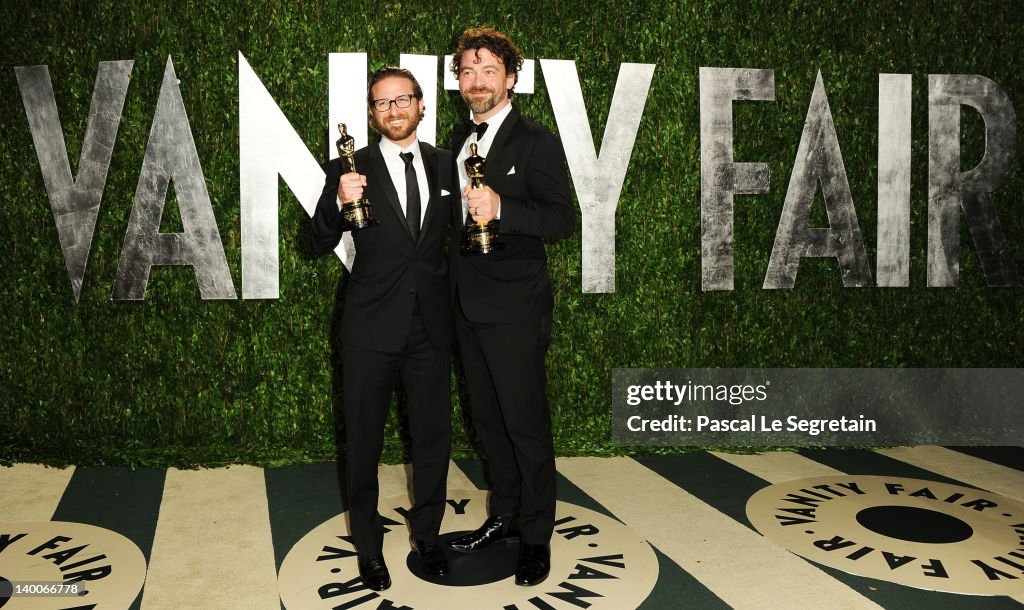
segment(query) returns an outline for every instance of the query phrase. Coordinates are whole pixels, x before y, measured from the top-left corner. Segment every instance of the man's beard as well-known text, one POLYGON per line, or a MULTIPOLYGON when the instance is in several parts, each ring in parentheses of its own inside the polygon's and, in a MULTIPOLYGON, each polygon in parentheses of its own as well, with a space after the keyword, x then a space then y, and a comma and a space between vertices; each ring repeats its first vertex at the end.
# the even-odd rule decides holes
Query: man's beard
POLYGON ((479 115, 485 114, 497 106, 504 99, 502 93, 489 89, 485 90, 477 89, 473 89, 468 91, 464 98, 474 114, 479 115), (466 97, 468 95, 477 93, 487 93, 490 94, 482 98, 476 97, 466 97))
POLYGON ((382 116, 379 113, 373 116, 373 127, 383 136, 392 141, 400 141, 412 135, 416 130, 421 120, 422 116, 415 107, 411 107, 397 117, 392 114, 388 113, 382 116), (404 123, 397 125, 391 125, 387 122, 394 118, 402 118, 406 119, 404 123))

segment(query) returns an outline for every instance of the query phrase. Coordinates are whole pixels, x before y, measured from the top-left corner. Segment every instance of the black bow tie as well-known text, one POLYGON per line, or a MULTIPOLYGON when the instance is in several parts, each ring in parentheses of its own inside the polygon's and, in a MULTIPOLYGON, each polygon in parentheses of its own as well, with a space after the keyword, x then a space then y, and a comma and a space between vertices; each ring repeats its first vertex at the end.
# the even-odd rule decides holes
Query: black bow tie
POLYGON ((488 127, 488 123, 486 122, 481 123, 477 124, 471 122, 471 131, 476 133, 477 141, 482 139, 488 127))

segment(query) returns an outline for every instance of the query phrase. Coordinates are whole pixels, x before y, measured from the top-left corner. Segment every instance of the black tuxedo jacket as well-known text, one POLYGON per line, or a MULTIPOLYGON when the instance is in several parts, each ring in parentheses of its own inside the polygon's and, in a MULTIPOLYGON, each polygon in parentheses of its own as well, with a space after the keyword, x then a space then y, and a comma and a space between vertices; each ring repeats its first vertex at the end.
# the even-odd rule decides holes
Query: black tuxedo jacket
MULTIPOLYGON (((553 303, 547 269, 544 239, 564 238, 574 231, 576 214, 571 200, 564 153, 560 140, 545 128, 525 119, 514 106, 497 132, 486 156, 485 183, 501 197, 500 238, 503 249, 479 256, 460 256, 458 247, 452 246, 452 288, 464 315, 470 322, 491 323, 515 323, 551 314, 553 303)), ((460 241, 465 220, 460 200, 454 202, 453 224, 457 227, 460 241)), ((471 133, 465 123, 455 134, 452 151, 459 151, 471 133)))
MULTIPOLYGON (((341 336, 343 343, 384 352, 397 353, 404 351, 416 301, 431 343, 436 347, 450 346, 453 334, 448 275, 448 264, 445 249, 454 207, 459 207, 458 183, 452 172, 454 165, 452 154, 423 142, 419 143, 429 187, 429 197, 418 240, 414 242, 404 217, 397 194, 378 146, 376 142, 355 152, 356 170, 368 177, 363 196, 371 202, 373 216, 381 224, 352 232, 357 253, 345 289, 341 336)), ((338 187, 341 170, 340 158, 324 164, 325 185, 310 225, 311 248, 318 257, 336 249, 342 236, 340 211, 338 207, 338 187)))

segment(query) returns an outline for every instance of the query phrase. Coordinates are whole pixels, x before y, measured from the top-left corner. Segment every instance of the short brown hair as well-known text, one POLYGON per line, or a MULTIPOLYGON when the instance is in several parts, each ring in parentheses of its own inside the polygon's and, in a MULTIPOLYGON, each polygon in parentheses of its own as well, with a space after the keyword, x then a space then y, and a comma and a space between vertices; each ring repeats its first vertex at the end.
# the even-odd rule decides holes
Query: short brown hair
POLYGON ((507 92, 508 96, 512 98, 514 85, 518 82, 518 75, 523 63, 523 54, 513 42, 503 33, 493 28, 486 27, 482 28, 470 28, 464 31, 457 43, 452 53, 453 57, 449 68, 457 79, 461 69, 461 59, 464 52, 468 50, 486 49, 501 61, 505 67, 507 73, 515 75, 513 86, 507 92))
POLYGON ((370 76, 367 88, 367 101, 368 107, 373 107, 372 91, 375 84, 387 77, 399 77, 408 79, 413 84, 413 95, 415 99, 423 99, 423 92, 417 80, 411 71, 403 68, 392 66, 386 66, 377 70, 370 76))

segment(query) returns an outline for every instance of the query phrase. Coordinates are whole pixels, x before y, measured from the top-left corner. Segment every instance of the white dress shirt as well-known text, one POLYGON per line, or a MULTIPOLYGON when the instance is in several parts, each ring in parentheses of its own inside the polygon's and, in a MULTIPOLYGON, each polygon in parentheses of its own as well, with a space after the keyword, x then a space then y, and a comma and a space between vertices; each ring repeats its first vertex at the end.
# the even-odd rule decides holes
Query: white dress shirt
MULTIPOLYGON (((513 105, 509 102, 500 112, 486 121, 488 125, 482 140, 478 141, 475 132, 467 138, 456 160, 459 174, 459 181, 460 193, 470 182, 464 162, 470 155, 469 146, 473 143, 477 143, 477 154, 486 159, 495 135, 511 111, 513 105)), ((463 196, 462 203, 463 219, 468 212, 468 200, 463 196)), ((500 218, 500 207, 496 216, 500 218)))
POLYGON ((419 223, 421 227, 425 216, 429 199, 429 184, 418 141, 414 140, 409 147, 403 149, 392 141, 382 137, 379 143, 379 147, 398 197, 403 216, 406 216, 407 204, 405 170, 405 163, 400 154, 408 151, 414 155, 413 164, 416 171, 421 203, 419 223))

